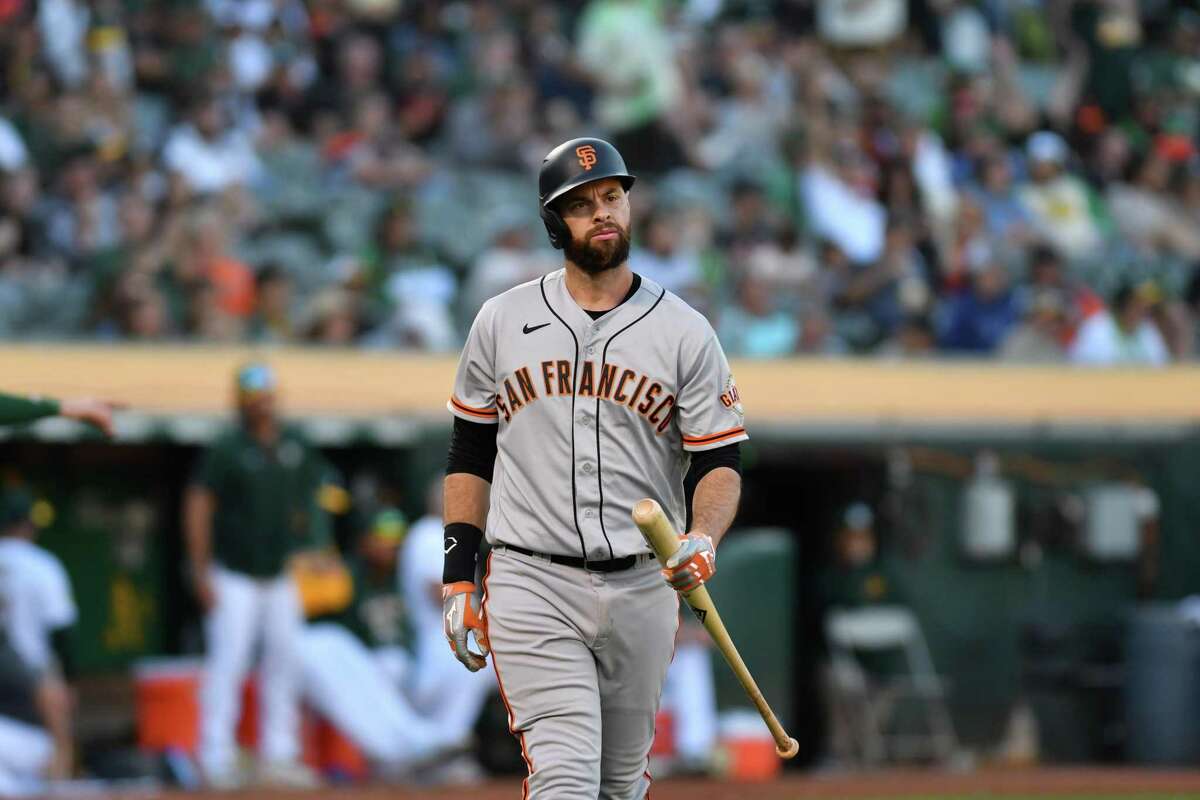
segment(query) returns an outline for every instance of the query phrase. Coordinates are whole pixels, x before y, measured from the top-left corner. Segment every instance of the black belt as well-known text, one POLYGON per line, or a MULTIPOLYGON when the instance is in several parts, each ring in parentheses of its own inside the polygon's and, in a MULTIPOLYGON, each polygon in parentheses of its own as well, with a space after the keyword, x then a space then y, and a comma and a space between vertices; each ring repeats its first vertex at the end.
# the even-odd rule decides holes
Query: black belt
POLYGON ((614 572, 621 571, 631 568, 641 561, 647 561, 652 554, 638 554, 605 560, 588 560, 581 557, 542 553, 533 551, 519 546, 501 543, 498 547, 552 563, 598 572, 614 572))

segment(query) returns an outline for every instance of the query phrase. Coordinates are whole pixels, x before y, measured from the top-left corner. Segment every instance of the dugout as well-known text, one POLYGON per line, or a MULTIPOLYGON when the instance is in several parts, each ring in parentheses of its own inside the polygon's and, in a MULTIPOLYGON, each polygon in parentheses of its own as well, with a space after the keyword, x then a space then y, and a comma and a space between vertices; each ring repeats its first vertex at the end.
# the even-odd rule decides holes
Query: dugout
MULTIPOLYGON (((818 577, 831 559, 830 534, 847 504, 862 500, 875 508, 881 553, 920 619, 938 671, 949 678, 951 711, 961 740, 984 752, 999 740, 1013 702, 1027 700, 1043 728, 1043 757, 1057 761, 1113 760, 1131 753, 1123 733, 1124 615, 1144 600, 1174 601, 1200 589, 1200 499, 1192 489, 1200 464, 1200 437, 1196 434, 1200 373, 1197 369, 1081 371, 938 363, 912 366, 844 361, 734 364, 753 439, 745 448, 746 485, 738 528, 781 528, 790 533, 792 568, 779 574, 786 587, 755 583, 755 561, 723 561, 717 591, 741 596, 719 602, 750 608, 762 592, 777 594, 787 611, 792 657, 775 665, 746 656, 769 694, 791 694, 777 709, 793 727, 809 763, 820 755, 823 733, 817 669, 822 653, 818 577), (1159 504, 1157 540, 1122 558, 1094 549, 1079 511, 1099 488, 1133 482, 1155 490, 1159 504), (967 543, 971 504, 982 453, 1012 493, 1013 546, 992 551, 967 543)), ((50 419, 0 438, 0 461, 51 499, 57 516, 42 540, 67 563, 83 615, 76 645, 79 666, 93 677, 120 679, 141 656, 194 652, 199 644, 195 610, 183 583, 178 498, 197 450, 220 429, 233 366, 252 354, 241 350, 8 346, 0 354, 7 368, 6 389, 61 395, 89 391, 129 403, 118 440, 108 444, 68 422, 50 419)), ((450 359, 372 353, 280 350, 267 354, 280 371, 284 406, 345 472, 387 475, 405 512, 415 516, 425 482, 443 463, 449 420, 441 408, 454 366, 450 359)), ((742 613, 724 615, 738 641, 769 635, 770 625, 740 631, 742 613)), ((111 716, 96 724, 95 735, 118 733, 120 723, 111 716)), ((736 702, 738 687, 722 680, 722 702, 736 702)))

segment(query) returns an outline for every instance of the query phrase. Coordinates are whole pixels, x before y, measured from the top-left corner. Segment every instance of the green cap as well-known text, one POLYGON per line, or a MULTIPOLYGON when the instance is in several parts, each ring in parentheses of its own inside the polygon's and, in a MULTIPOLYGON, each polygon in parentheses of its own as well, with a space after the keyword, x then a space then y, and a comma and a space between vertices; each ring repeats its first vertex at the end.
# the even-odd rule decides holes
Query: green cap
POLYGON ((408 526, 407 520, 403 513, 396 509, 386 509, 377 513, 372 520, 369 535, 373 538, 381 539, 398 545, 406 535, 408 526))

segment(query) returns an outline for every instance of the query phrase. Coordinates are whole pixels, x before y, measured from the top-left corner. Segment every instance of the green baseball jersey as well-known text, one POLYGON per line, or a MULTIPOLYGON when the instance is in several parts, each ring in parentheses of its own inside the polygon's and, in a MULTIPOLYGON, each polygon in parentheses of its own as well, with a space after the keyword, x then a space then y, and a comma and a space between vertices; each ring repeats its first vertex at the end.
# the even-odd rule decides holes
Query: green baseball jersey
POLYGON ((880 561, 854 567, 841 566, 830 569, 821 576, 822 598, 826 606, 853 609, 875 605, 901 603, 904 599, 892 571, 886 562, 880 561))
POLYGON ((410 643, 411 636, 402 596, 394 573, 384 576, 374 573, 361 558, 355 556, 346 559, 346 565, 353 579, 354 593, 350 605, 342 611, 314 619, 313 622, 334 622, 342 625, 369 647, 405 646, 410 643))
POLYGON ((322 503, 323 490, 338 483, 332 466, 292 428, 284 428, 274 444, 266 448, 251 437, 240 425, 219 437, 202 457, 194 481, 212 491, 216 499, 212 549, 214 559, 228 569, 263 578, 280 574, 289 556, 300 550, 328 546, 332 540, 332 519, 322 503))
POLYGON ((46 417, 54 416, 60 413, 60 406, 57 400, 0 393, 0 425, 15 425, 29 422, 46 417))

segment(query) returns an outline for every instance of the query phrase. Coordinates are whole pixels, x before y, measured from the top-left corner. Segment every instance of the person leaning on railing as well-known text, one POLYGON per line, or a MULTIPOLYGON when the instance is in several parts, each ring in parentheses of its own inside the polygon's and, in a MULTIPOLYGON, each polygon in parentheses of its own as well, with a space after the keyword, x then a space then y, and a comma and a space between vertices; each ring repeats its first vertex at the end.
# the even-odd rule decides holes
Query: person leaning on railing
POLYGON ((0 392, 0 426, 17 425, 48 417, 59 416, 80 421, 92 426, 109 436, 113 435, 113 413, 117 406, 110 402, 87 398, 76 398, 63 400, 34 396, 24 396, 0 392))

